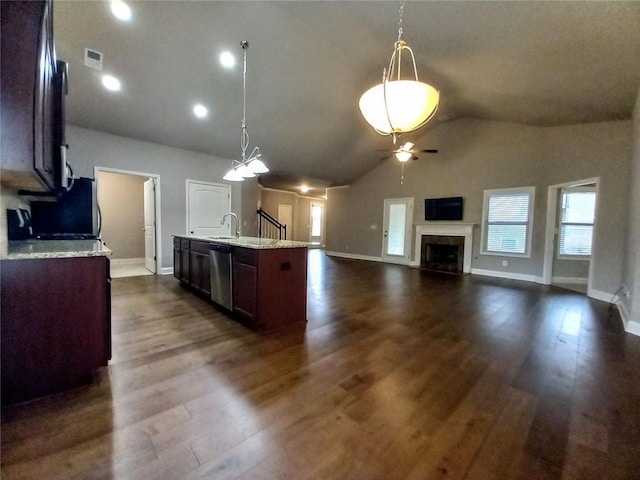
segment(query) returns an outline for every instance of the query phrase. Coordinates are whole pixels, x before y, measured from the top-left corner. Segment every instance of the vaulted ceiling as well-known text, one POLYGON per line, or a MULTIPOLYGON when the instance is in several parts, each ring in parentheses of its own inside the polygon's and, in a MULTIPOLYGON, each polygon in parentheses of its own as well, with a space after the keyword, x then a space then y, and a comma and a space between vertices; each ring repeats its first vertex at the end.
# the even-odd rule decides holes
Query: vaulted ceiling
MULTIPOLYGON (((251 148, 258 145, 273 173, 260 177, 262 185, 290 189, 305 181, 316 187, 347 184, 379 164, 382 156, 378 149, 391 148, 391 138, 376 135, 360 115, 357 101, 364 91, 380 81, 383 68, 387 67, 397 35, 399 2, 337 1, 131 1, 132 20, 124 23, 112 16, 108 2, 54 0, 54 29, 58 58, 69 63, 70 91, 67 102, 68 124, 227 158, 239 158, 242 109, 242 40, 248 40, 247 121, 251 148), (104 54, 102 72, 83 66, 84 48, 94 49, 104 54), (103 72, 119 76, 124 88, 117 94, 106 91, 99 82, 103 72), (223 50, 232 51, 238 61, 233 69, 224 69, 217 59, 223 50), (191 108, 198 102, 210 108, 205 120, 195 119, 191 108)), ((423 1, 405 3, 404 36, 414 51, 420 79, 434 85, 441 92, 441 106, 435 120, 408 138, 416 139, 437 123, 461 116, 538 125, 556 125, 630 118, 640 83, 640 2, 536 2, 423 1)), ((423 147, 446 149, 446 145, 423 147)))

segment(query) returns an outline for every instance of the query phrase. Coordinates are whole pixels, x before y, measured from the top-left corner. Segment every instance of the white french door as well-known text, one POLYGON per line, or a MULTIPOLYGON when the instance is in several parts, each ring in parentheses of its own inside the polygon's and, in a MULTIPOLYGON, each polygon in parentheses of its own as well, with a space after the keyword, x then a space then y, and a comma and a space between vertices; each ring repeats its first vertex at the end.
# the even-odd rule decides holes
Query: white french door
POLYGON ((409 264, 410 260, 410 248, 412 228, 413 210, 413 198, 402 198, 398 199, 384 199, 384 206, 383 229, 383 252, 382 257, 384 262, 402 264, 409 264))
POLYGON ((230 186, 203 182, 199 182, 192 180, 187 180, 187 231, 190 235, 207 237, 212 236, 230 236, 230 224, 232 220, 226 221, 224 225, 221 224, 222 216, 231 211, 230 186))

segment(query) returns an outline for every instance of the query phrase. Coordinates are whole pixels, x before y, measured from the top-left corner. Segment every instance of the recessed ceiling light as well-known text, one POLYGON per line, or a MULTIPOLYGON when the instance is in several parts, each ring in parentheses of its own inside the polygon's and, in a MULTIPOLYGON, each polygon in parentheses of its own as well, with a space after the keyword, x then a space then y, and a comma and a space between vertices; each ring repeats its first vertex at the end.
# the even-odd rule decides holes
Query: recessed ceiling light
POLYGON ((197 118, 203 118, 207 117, 208 113, 208 109, 204 106, 200 104, 196 104, 193 108, 193 112, 197 118))
POLYGON ((116 92, 121 90, 121 85, 120 81, 116 78, 110 75, 104 75, 102 78, 102 82, 104 87, 108 90, 111 91, 116 92))
POLYGON ((114 16, 120 20, 127 21, 131 20, 132 16, 130 7, 124 2, 120 0, 115 0, 111 2, 111 10, 114 16))
POLYGON ((221 53, 219 59, 222 66, 226 68, 231 68, 235 65, 236 61, 234 56, 228 51, 226 51, 221 53))
POLYGON ((303 193, 307 193, 309 191, 309 187, 305 185, 304 185, 300 187, 301 192, 303 193))

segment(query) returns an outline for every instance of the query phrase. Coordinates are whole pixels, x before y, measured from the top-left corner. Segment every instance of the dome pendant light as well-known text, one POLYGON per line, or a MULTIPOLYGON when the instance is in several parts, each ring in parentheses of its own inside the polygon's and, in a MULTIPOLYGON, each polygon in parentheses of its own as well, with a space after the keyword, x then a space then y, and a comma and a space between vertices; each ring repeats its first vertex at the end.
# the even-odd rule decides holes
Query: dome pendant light
POLYGON ((435 114, 438 108, 439 100, 439 92, 432 86, 419 81, 413 52, 403 37, 403 20, 404 2, 402 2, 399 12, 399 21, 398 38, 394 45, 394 51, 391 57, 388 69, 383 69, 382 83, 371 88, 362 95, 359 102, 359 108, 366 121, 381 135, 393 135, 394 143, 398 135, 416 130, 428 122, 435 114), (401 69, 402 55, 405 51, 410 55, 413 66, 414 80, 401 79, 401 69))
POLYGON ((247 50, 250 44, 246 40, 241 42, 241 46, 243 50, 244 63, 243 64, 243 109, 241 141, 241 160, 232 160, 232 167, 225 175, 223 179, 229 181, 244 181, 245 178, 251 178, 261 173, 266 173, 270 171, 260 159, 261 155, 258 147, 255 147, 247 158, 246 153, 249 143, 249 135, 247 131, 246 120, 246 87, 247 65, 247 50))

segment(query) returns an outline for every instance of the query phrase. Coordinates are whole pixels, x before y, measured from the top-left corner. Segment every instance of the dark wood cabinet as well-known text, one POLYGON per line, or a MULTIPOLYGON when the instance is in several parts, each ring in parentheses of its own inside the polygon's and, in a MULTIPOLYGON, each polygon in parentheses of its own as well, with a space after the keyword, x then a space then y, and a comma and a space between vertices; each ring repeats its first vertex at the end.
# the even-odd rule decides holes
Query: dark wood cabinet
POLYGON ((200 242, 192 240, 190 244, 190 268, 189 277, 191 286, 195 289, 208 296, 211 294, 210 269, 210 254, 211 242, 200 242))
POLYGON ((184 284, 207 296, 211 295, 210 276, 210 261, 209 252, 211 243, 198 241, 179 237, 174 237, 174 276, 184 284))
POLYGON ((0 315, 0 331, 2 376, 2 404, 7 405, 55 393, 90 382, 96 369, 106 365, 111 356, 111 319, 109 258, 102 256, 92 257, 28 259, 20 260, 4 260, 0 262, 0 291, 2 299, 2 309, 0 315))
MULTIPOLYGON (((307 292, 307 248, 249 248, 232 246, 232 300, 234 317, 254 329, 264 333, 275 331, 294 324, 306 322, 307 292)), ((211 291, 210 271, 211 263, 209 253, 215 241, 196 240, 183 237, 174 237, 174 276, 184 285, 196 292, 210 297, 211 291)))
POLYGON ((256 264, 256 259, 257 255, 251 255, 251 250, 240 248, 236 248, 233 257, 233 310, 244 318, 250 323, 257 326, 259 316, 257 311, 258 271, 256 264), (247 255, 244 251, 246 250, 250 253, 247 255))
POLYGON ((190 240, 178 237, 174 237, 174 277, 186 284, 190 284, 190 240))
POLYGON ((306 322, 307 248, 290 248, 256 249, 233 247, 233 291, 234 313, 252 328, 264 333, 280 330, 291 325, 306 322))
POLYGON ((66 63, 56 62, 53 34, 52 1, 10 1, 4 0, 0 3, 2 23, 0 31, 1 58, 0 83, 2 101, 0 105, 1 129, 2 183, 12 188, 36 191, 46 191, 66 186, 64 150, 61 146, 64 142, 64 95, 66 91, 66 63))

